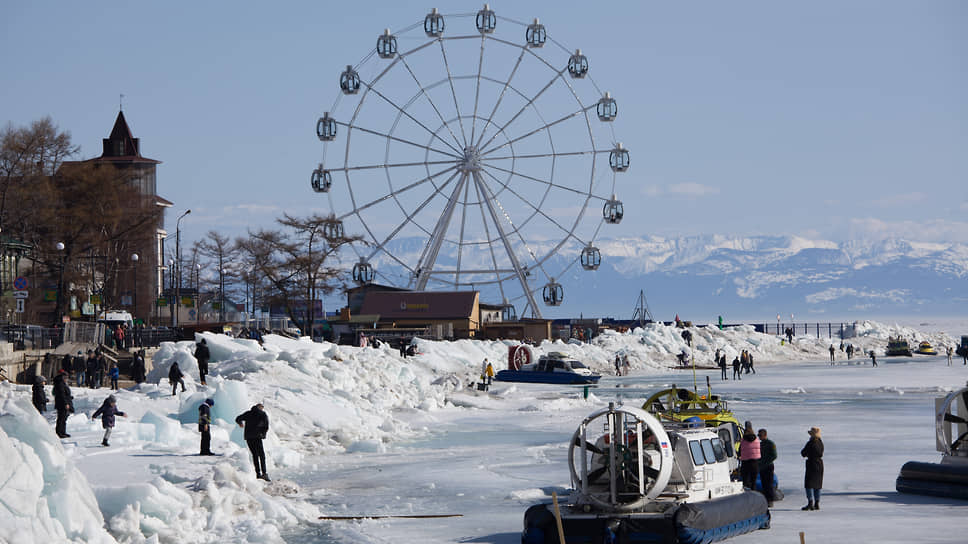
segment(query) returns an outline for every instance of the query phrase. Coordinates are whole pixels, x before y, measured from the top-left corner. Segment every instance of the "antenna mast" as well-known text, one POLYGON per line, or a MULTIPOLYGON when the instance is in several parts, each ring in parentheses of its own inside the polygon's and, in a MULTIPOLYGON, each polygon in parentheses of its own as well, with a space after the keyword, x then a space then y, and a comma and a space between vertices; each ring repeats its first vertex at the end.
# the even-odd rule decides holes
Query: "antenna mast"
POLYGON ((644 290, 640 290, 640 293, 638 299, 632 318, 633 321, 638 320, 640 328, 646 320, 650 321, 654 321, 654 318, 648 306, 646 298, 644 294, 644 290))

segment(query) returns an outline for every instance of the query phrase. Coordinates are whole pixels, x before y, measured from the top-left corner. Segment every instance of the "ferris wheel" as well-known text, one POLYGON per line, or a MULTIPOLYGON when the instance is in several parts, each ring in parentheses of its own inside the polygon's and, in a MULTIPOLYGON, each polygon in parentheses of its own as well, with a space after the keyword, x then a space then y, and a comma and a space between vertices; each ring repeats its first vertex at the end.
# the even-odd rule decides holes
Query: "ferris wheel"
POLYGON ((590 74, 592 64, 580 50, 570 49, 557 42, 538 19, 525 23, 499 16, 487 4, 475 13, 445 15, 434 9, 420 21, 399 31, 378 33, 375 49, 340 74, 337 100, 317 119, 316 130, 323 154, 310 179, 313 190, 325 196, 334 220, 329 235, 359 234, 366 243, 352 245, 358 259, 353 266, 353 280, 361 284, 374 281, 417 290, 480 290, 482 300, 502 305, 505 319, 516 319, 515 305, 523 308, 521 315, 542 316, 538 300, 549 306, 561 305, 565 290, 559 281, 570 269, 596 270, 602 258, 594 243, 604 225, 620 223, 624 214, 623 204, 615 195, 618 176, 629 169, 629 151, 615 138, 613 127, 618 111, 616 99, 597 85, 590 74))

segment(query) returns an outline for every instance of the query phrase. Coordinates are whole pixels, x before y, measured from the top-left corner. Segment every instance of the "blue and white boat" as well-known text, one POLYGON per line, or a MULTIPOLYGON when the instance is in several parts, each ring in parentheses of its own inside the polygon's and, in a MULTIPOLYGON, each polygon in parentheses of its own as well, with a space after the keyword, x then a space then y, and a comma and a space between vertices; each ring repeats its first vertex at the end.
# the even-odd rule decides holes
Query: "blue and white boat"
POLYGON ((506 382, 546 383, 557 384, 596 384, 602 376, 594 373, 582 363, 558 352, 553 352, 541 356, 535 363, 514 364, 515 358, 511 357, 509 361, 509 369, 499 371, 494 380, 506 382))

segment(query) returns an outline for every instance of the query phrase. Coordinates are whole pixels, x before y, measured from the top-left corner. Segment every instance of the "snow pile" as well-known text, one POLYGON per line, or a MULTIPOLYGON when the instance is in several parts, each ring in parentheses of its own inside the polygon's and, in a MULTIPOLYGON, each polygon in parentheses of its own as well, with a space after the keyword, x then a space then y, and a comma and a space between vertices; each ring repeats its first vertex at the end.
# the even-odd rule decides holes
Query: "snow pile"
POLYGON ((115 542, 103 526, 104 521, 93 492, 86 479, 67 457, 60 441, 49 424, 25 398, 13 396, 13 386, 5 386, 0 391, 0 456, 3 460, 0 471, 0 542, 115 542))

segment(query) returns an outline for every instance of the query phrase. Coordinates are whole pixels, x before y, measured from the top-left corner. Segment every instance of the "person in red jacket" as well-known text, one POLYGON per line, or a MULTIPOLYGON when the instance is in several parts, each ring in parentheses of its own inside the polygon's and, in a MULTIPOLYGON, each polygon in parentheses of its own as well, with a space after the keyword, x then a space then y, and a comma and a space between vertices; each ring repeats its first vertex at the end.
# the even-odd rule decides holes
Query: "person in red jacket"
POLYGON ((744 433, 740 443, 740 455, 741 465, 740 469, 744 487, 752 490, 755 489, 756 481, 759 471, 758 465, 761 457, 760 442, 752 426, 751 422, 747 421, 745 425, 744 433))

